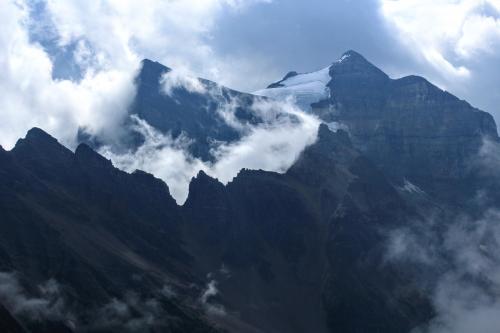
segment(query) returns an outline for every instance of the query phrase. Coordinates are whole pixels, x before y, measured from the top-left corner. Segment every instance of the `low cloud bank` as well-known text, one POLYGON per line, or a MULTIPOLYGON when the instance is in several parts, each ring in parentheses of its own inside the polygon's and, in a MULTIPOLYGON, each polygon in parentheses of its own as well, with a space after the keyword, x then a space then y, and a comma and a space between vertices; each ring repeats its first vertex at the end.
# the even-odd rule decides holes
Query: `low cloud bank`
POLYGON ((456 218, 450 223, 444 223, 445 228, 439 233, 435 227, 439 224, 443 228, 442 222, 432 220, 418 228, 397 230, 392 233, 388 248, 388 261, 417 265, 422 273, 418 278, 423 288, 430 291, 432 303, 436 311, 436 317, 429 323, 416 328, 412 333, 496 333, 500 325, 500 256, 500 209, 489 209, 478 219, 462 216, 456 218))
POLYGON ((12 272, 0 272, 0 303, 4 305, 14 315, 23 317, 31 321, 63 321, 70 324, 74 319, 72 314, 67 309, 65 300, 62 294, 60 285, 54 279, 50 279, 36 287, 36 295, 30 295, 20 283, 18 275, 12 272))

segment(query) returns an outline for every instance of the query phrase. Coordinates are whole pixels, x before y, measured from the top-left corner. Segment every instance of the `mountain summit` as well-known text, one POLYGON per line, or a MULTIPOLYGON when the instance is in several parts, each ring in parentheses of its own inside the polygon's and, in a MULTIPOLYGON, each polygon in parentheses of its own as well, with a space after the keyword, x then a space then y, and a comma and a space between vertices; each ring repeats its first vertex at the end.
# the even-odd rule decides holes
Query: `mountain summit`
POLYGON ((347 129, 355 146, 369 157, 397 183, 403 183, 405 179, 410 179, 430 191, 437 193, 450 193, 439 186, 442 180, 464 181, 470 174, 476 155, 483 143, 484 137, 498 142, 496 125, 491 115, 475 108, 466 102, 437 87, 421 77, 409 76, 398 79, 392 79, 382 71, 355 51, 347 51, 332 65, 316 72, 295 75, 284 79, 256 93, 260 95, 281 99, 294 98, 303 109, 316 115, 325 122, 347 129))
POLYGON ((285 99, 290 97, 294 98, 299 106, 305 110, 310 110, 312 104, 317 103, 330 97, 330 93, 329 85, 334 77, 345 75, 353 76, 357 80, 373 80, 373 78, 388 79, 388 76, 375 66, 368 61, 365 57, 353 50, 349 50, 329 66, 318 71, 307 73, 298 73, 294 71, 290 72, 281 80, 270 85, 265 89, 254 92, 257 95, 280 99, 285 99))

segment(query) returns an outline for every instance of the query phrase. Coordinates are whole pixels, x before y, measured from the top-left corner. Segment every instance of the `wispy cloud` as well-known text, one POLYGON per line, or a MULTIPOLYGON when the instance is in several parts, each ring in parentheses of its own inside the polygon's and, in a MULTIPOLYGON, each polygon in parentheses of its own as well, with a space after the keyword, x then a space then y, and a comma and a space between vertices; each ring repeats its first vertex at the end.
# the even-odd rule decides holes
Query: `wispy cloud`
POLYGON ((477 219, 462 215, 449 220, 442 218, 438 221, 431 219, 417 228, 408 228, 394 231, 390 238, 388 256, 389 260, 394 261, 401 265, 416 265, 421 273, 417 278, 423 290, 429 290, 431 299, 437 315, 430 322, 415 329, 412 333, 495 333, 500 325, 499 314, 500 306, 500 210, 490 209, 477 219))
POLYGON ((111 160, 119 168, 129 172, 139 169, 149 172, 164 180, 168 185, 172 194, 178 203, 182 203, 187 199, 190 180, 201 170, 225 183, 231 181, 241 169, 245 168, 281 172, 285 172, 299 156, 303 149, 315 141, 319 122, 315 117, 305 114, 292 103, 262 100, 253 104, 252 111, 264 116, 264 124, 253 126, 246 126, 240 123, 240 127, 245 127, 245 134, 241 140, 233 143, 222 143, 212 151, 215 163, 205 162, 190 155, 187 148, 193 142, 184 134, 174 140, 170 135, 162 134, 144 121, 136 117, 132 117, 133 129, 143 136, 144 142, 138 149, 125 152, 114 150, 112 146, 102 147, 99 152, 111 160))
POLYGON ((63 321, 70 324, 74 321, 74 317, 68 309, 59 284, 53 278, 37 286, 37 295, 31 295, 24 289, 19 280, 18 275, 12 272, 0 272, 0 302, 10 311, 14 314, 18 315, 33 321, 43 321, 47 320, 58 321, 63 321))
POLYGON ((126 114, 135 92, 133 80, 141 59, 146 57, 161 60, 180 70, 191 68, 210 68, 206 72, 217 72, 222 63, 215 58, 207 39, 220 12, 226 8, 237 11, 259 1, 255 0, 240 1, 218 0, 161 1, 149 0, 140 4, 135 1, 107 1, 91 3, 76 0, 70 1, 49 0, 45 1, 9 0, 0 2, 0 19, 2 23, 0 34, 0 88, 3 94, 0 104, 0 112, 2 116, 0 145, 9 148, 32 127, 39 126, 70 146, 74 146, 78 127, 85 127, 89 133, 103 135, 120 131, 121 121, 126 114), (81 72, 81 80, 53 79, 53 71, 58 64, 55 60, 54 51, 65 50, 66 63, 75 63, 81 72), (34 4, 45 4, 33 9, 34 4), (50 49, 45 43, 50 39, 50 49))

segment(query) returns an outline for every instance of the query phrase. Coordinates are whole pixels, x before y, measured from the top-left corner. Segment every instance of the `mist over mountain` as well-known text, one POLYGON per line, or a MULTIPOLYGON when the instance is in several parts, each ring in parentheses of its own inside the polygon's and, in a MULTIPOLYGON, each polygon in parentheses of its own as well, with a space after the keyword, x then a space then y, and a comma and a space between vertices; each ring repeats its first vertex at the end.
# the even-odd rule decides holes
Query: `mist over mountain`
POLYGON ((70 150, 41 128, 33 128, 9 150, 0 149, 0 328, 10 332, 427 332, 494 332, 498 326, 497 311, 500 307, 498 289, 500 190, 499 138, 493 117, 416 75, 392 79, 360 54, 350 50, 323 70, 303 74, 294 72, 254 94, 238 92, 208 80, 196 78, 153 61, 143 60, 134 79, 135 89, 126 112, 114 126, 96 131, 81 125, 77 134, 78 148, 70 150))

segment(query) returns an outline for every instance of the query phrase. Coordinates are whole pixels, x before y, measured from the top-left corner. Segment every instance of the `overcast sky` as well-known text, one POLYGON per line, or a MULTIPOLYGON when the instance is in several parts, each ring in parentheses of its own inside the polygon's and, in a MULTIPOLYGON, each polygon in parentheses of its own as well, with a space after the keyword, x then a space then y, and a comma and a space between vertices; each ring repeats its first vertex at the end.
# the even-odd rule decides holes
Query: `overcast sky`
POLYGON ((325 67, 350 48, 358 51, 393 77, 414 74, 423 75, 432 82, 500 118, 500 0, 198 0, 104 0, 98 1, 76 0, 0 0, 0 19, 2 23, 0 34, 0 86, 3 95, 0 104, 2 143, 7 148, 30 127, 39 126, 60 136, 63 141, 79 126, 112 126, 112 119, 119 118, 134 92, 130 82, 141 58, 149 58, 185 72, 217 81, 234 88, 250 92, 266 86, 291 70, 310 71, 325 67))

